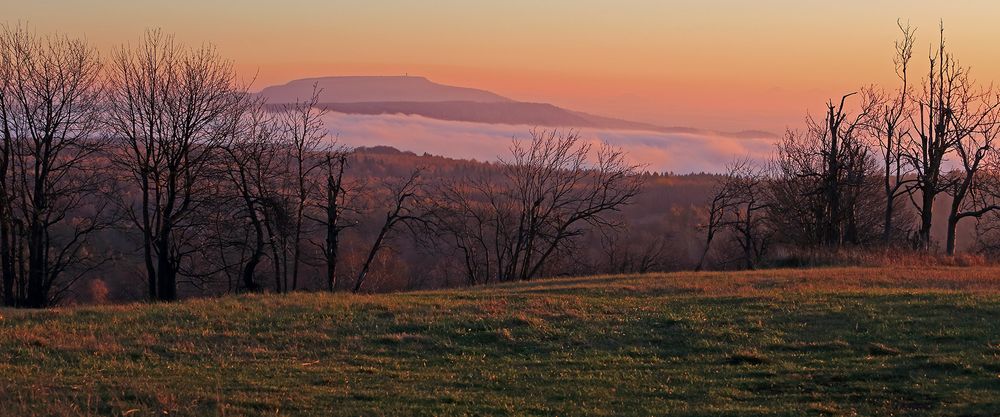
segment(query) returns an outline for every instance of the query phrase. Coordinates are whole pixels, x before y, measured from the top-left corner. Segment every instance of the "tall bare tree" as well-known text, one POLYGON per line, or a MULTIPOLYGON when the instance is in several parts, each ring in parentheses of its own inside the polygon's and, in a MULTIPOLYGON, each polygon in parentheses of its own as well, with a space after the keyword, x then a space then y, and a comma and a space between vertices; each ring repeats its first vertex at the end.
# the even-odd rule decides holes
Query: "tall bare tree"
POLYGON ((945 161, 976 124, 970 106, 973 92, 967 69, 961 66, 947 49, 942 24, 939 32, 940 36, 936 50, 928 55, 929 69, 920 94, 916 99, 918 109, 913 122, 915 133, 906 153, 906 157, 915 170, 915 194, 910 195, 920 218, 918 237, 918 245, 927 251, 932 247, 931 231, 933 224, 933 210, 937 196, 952 189, 952 179, 945 175, 945 161))
MULTIPOLYGON (((291 265, 290 290, 298 289, 299 273, 303 255, 306 212, 315 197, 318 188, 314 176, 324 165, 324 150, 332 146, 328 141, 328 133, 323 119, 327 111, 319 105, 321 90, 314 84, 312 93, 309 99, 285 106, 281 109, 281 120, 289 154, 288 160, 291 183, 288 188, 292 209, 292 232, 290 244, 291 260, 286 263, 291 265)), ((286 276, 285 287, 290 287, 286 276)))
POLYGON ((336 292, 338 285, 338 279, 337 268, 340 257, 340 237, 342 232, 356 224, 345 219, 345 213, 355 209, 348 204, 352 191, 345 183, 344 175, 352 151, 345 148, 327 150, 323 168, 326 179, 325 190, 325 201, 319 205, 324 215, 319 221, 325 230, 325 237, 322 246, 326 271, 327 290, 336 292))
POLYGON ((0 272, 3 282, 3 300, 5 305, 36 308, 49 306, 59 301, 74 282, 104 260, 88 246, 94 233, 109 225, 108 206, 98 196, 107 191, 104 162, 107 142, 100 130, 102 85, 101 80, 101 64, 97 52, 83 41, 59 35, 39 37, 24 26, 2 26, 0 30, 0 125, 3 142, 0 153, 0 272))
POLYGON ((871 147, 875 148, 881 164, 882 172, 881 179, 885 202, 882 238, 882 244, 889 247, 901 226, 893 223, 898 214, 899 200, 910 192, 909 188, 914 181, 911 176, 913 171, 905 154, 905 148, 911 133, 908 123, 913 116, 913 108, 908 75, 916 31, 908 25, 897 22, 902 36, 895 44, 895 73, 900 82, 899 89, 890 93, 873 86, 863 90, 863 99, 871 111, 864 123, 871 140, 871 147))
POLYGON ((191 49, 177 45, 172 36, 153 30, 148 31, 136 47, 123 47, 115 54, 110 74, 109 125, 121 148, 115 153, 115 162, 126 172, 137 197, 127 194, 122 201, 134 226, 142 236, 142 249, 147 276, 149 297, 153 300, 171 301, 177 298, 178 273, 184 260, 193 250, 182 237, 200 221, 195 214, 206 192, 214 185, 207 175, 219 147, 233 136, 237 111, 246 95, 237 83, 231 63, 220 58, 212 46, 191 49))

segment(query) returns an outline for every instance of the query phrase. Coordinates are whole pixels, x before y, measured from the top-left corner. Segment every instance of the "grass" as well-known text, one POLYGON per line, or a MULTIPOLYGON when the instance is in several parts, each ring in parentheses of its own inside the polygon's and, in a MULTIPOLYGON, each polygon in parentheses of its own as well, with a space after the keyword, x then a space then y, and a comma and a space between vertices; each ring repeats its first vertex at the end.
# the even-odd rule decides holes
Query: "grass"
POLYGON ((249 296, 191 301, 177 304, 68 308, 49 311, 0 311, 0 415, 479 415, 872 416, 992 416, 1000 414, 1000 268, 914 268, 851 268, 558 279, 474 289, 365 296, 310 294, 249 296))

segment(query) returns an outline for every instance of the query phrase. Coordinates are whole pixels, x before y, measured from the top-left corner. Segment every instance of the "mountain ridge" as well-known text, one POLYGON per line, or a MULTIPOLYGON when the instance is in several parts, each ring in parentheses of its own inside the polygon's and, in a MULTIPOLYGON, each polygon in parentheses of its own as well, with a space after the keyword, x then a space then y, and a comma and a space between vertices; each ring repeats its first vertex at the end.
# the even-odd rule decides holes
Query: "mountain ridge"
POLYGON ((485 90, 475 88, 452 86, 433 82, 424 76, 336 76, 308 78, 293 80, 285 84, 265 87, 259 94, 277 102, 292 103, 310 99, 314 87, 319 88, 320 102, 393 102, 397 101, 420 102, 453 101, 498 102, 509 102, 513 100, 485 90), (327 99, 331 94, 334 99, 327 99))
POLYGON ((517 101, 486 90, 435 83, 424 76, 341 76, 306 78, 290 81, 286 84, 266 87, 258 94, 268 99, 272 108, 307 100, 313 93, 313 87, 319 88, 319 103, 325 109, 339 113, 365 115, 414 115, 438 120, 493 124, 528 125, 547 127, 592 128, 645 131, 670 134, 709 134, 734 138, 778 138, 774 133, 752 130, 726 132, 688 127, 670 127, 603 116, 567 109, 552 104, 517 101))

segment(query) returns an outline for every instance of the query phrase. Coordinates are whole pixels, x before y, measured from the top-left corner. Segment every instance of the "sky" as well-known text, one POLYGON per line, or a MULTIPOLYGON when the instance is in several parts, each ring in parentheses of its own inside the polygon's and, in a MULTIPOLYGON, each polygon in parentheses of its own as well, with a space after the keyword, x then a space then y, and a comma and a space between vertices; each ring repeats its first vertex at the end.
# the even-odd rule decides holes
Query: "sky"
POLYGON ((420 75, 442 83, 486 89, 522 101, 546 102, 582 111, 669 126, 685 126, 728 131, 757 129, 778 132, 801 125, 805 111, 820 112, 825 101, 874 82, 893 85, 892 56, 898 18, 918 28, 916 57, 921 64, 943 18, 952 50, 979 80, 993 81, 1000 73, 1000 55, 993 51, 1000 38, 1000 1, 828 1, 778 0, 737 1, 599 0, 516 0, 494 1, 442 0, 401 1, 283 0, 174 0, 169 2, 145 0, 0 0, 0 23, 26 22, 38 32, 57 32, 84 37, 102 51, 138 40, 146 28, 160 28, 189 44, 213 43, 257 89, 299 78, 333 75, 420 75))

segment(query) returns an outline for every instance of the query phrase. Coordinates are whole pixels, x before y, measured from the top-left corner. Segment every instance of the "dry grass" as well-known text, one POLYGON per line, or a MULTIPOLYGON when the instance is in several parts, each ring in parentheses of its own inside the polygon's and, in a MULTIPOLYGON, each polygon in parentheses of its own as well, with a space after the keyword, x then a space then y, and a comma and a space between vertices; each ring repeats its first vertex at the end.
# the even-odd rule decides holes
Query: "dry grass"
MULTIPOLYGON (((886 268, 856 267, 840 267, 797 269, 776 269, 734 272, 688 272, 634 276, 603 276, 542 280, 533 282, 499 285, 491 288, 498 293, 550 293, 566 291, 592 290, 637 295, 708 296, 781 296, 789 294, 828 293, 859 293, 955 292, 985 294, 1000 294, 1000 267, 911 266, 886 268)), ((551 300, 536 300, 546 309, 551 300)), ((565 314, 572 314, 572 310, 568 310, 565 314)))
POLYGON ((978 254, 962 253, 951 256, 938 253, 891 248, 858 248, 818 249, 813 248, 801 250, 791 250, 779 258, 775 263, 788 267, 825 267, 842 266, 907 268, 918 267, 985 267, 997 264, 978 254))
POLYGON ((319 294, 261 295, 160 304, 56 309, 52 311, 0 311, 0 415, 67 415, 473 415, 966 416, 1000 416, 1000 267, 932 267, 904 268, 841 268, 608 276, 544 280, 471 289, 364 296, 319 294))

